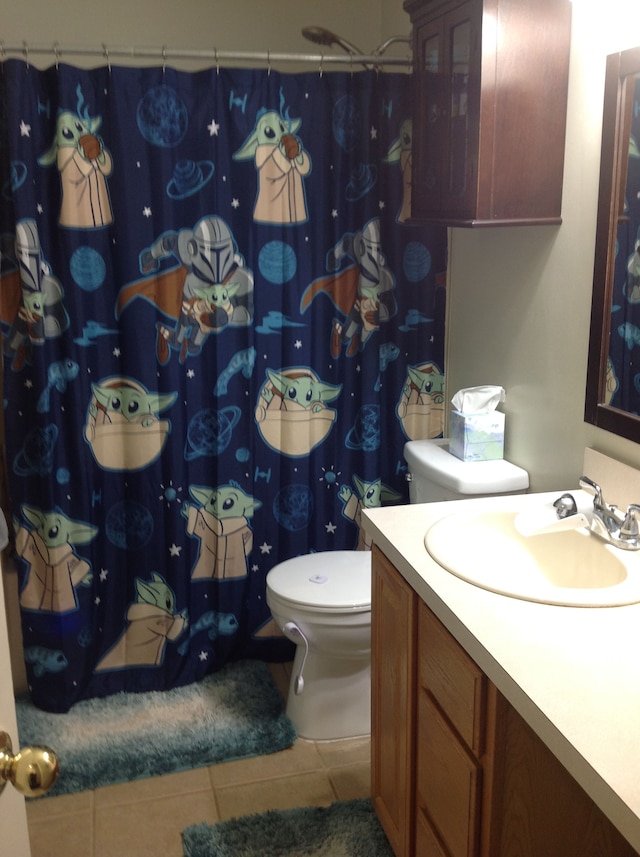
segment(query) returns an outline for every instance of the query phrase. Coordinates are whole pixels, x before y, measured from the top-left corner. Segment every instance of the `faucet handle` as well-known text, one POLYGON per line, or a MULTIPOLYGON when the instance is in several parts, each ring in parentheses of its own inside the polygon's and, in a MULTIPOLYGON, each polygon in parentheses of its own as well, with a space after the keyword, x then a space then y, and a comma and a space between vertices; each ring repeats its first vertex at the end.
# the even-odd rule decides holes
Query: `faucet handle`
POLYGON ((637 539, 640 535, 640 522, 638 516, 640 513, 640 505, 634 504, 630 504, 627 509, 623 522, 620 529, 620 537, 627 539, 637 539))
POLYGON ((601 487, 595 482, 586 476, 582 475, 579 480, 579 486, 584 489, 593 491, 594 495, 594 507, 602 507, 604 504, 601 487))

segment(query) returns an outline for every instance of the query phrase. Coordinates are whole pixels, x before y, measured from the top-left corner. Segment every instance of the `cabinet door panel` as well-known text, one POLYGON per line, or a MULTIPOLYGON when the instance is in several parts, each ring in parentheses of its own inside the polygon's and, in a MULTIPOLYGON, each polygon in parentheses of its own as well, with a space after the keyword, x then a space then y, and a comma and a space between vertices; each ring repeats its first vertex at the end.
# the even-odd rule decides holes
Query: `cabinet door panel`
POLYGON ((450 857, 442 848, 438 840, 436 835, 431 828, 427 820, 422 812, 418 811, 416 822, 416 854, 419 857, 450 857))
POLYGON ((413 826, 413 794, 414 772, 413 727, 415 712, 415 682, 416 608, 417 596, 382 553, 374 546, 373 553, 372 628, 372 799, 377 814, 397 857, 408 857, 412 854, 413 826))
POLYGON ((475 857, 477 851, 480 805, 480 768, 478 763, 457 739, 426 692, 421 692, 418 701, 418 769, 417 774, 418 808, 424 811, 446 845, 451 857, 475 857))
POLYGON ((486 693, 486 684, 483 673, 432 612, 421 602, 419 606, 419 674, 420 684, 428 689, 467 745, 477 755, 481 755, 486 693))

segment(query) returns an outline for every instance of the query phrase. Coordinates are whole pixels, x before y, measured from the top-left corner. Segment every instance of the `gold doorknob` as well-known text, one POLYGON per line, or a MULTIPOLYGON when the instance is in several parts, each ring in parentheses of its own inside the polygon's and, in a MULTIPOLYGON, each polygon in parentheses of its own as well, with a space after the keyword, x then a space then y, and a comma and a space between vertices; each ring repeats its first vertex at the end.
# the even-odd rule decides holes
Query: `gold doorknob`
POLYGON ((19 792, 28 797, 37 797, 47 792, 57 780, 59 773, 59 762, 55 753, 50 749, 44 746, 28 746, 14 755, 10 736, 5 731, 0 731, 0 794, 9 781, 19 792))

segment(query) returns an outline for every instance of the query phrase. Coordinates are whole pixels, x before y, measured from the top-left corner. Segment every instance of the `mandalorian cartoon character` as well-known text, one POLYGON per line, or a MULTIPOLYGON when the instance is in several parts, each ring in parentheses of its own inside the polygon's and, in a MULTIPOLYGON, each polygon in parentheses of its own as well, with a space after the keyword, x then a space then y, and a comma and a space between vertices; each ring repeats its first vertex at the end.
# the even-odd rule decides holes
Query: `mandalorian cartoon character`
POLYGON ((188 357, 198 355, 208 334, 220 332, 228 326, 245 326, 251 323, 253 316, 253 275, 238 252, 231 230, 223 219, 217 216, 205 216, 192 228, 166 232, 140 254, 140 270, 144 275, 155 274, 123 287, 118 297, 116 317, 136 298, 144 298, 152 303, 174 322, 174 326, 157 323, 157 360, 164 365, 169 361, 173 350, 178 351, 181 363, 188 357), (180 265, 158 274, 162 261, 170 258, 177 259, 180 265))
POLYGON ((412 119, 405 119, 401 125, 398 138, 394 140, 388 150, 385 162, 391 164, 399 164, 402 174, 402 181, 403 191, 401 207, 397 217, 398 223, 405 223, 411 216, 412 168, 412 119))
POLYGON ((344 319, 335 319, 333 324, 330 349, 332 357, 338 358, 344 345, 346 354, 350 358, 363 349, 372 333, 379 329, 379 324, 386 321, 396 313, 396 305, 393 293, 396 278, 388 267, 380 245, 380 220, 374 217, 362 230, 355 233, 346 233, 328 254, 326 266, 329 271, 337 271, 345 258, 350 259, 353 263, 340 272, 312 281, 301 297, 301 312, 305 312, 318 294, 324 293, 344 315, 344 319))
POLYGON ((11 368, 18 372, 24 365, 32 362, 34 345, 42 345, 46 339, 60 336, 69 326, 69 318, 62 302, 64 294, 60 281, 54 276, 42 255, 37 223, 31 218, 17 223, 14 242, 9 236, 3 236, 2 254, 17 266, 16 276, 3 274, 2 319, 12 326, 4 340, 4 354, 12 360, 11 368))

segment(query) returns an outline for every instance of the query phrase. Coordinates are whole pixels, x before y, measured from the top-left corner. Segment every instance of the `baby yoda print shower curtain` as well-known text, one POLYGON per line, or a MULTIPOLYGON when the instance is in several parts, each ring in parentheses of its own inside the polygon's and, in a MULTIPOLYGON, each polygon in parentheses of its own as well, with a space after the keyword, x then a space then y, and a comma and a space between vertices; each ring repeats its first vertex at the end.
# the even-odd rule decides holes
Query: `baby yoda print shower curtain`
POLYGON ((407 501, 402 450, 405 440, 442 434, 445 230, 410 224, 411 124, 407 75, 364 72, 281 74, 273 71, 216 69, 187 73, 165 68, 76 68, 62 64, 43 71, 9 58, 2 63, 0 312, 3 335, 6 465, 27 670, 32 697, 40 707, 62 712, 80 699, 121 691, 159 690, 189 683, 241 656, 281 660, 292 650, 271 620, 265 597, 265 575, 277 562, 312 551, 371 548, 359 521, 363 507, 407 501))

